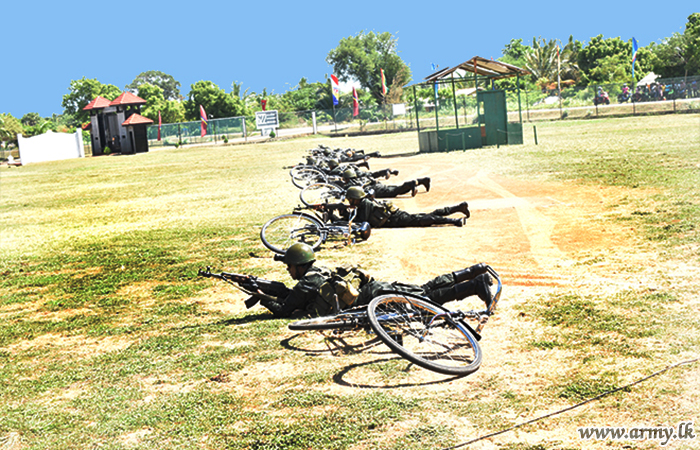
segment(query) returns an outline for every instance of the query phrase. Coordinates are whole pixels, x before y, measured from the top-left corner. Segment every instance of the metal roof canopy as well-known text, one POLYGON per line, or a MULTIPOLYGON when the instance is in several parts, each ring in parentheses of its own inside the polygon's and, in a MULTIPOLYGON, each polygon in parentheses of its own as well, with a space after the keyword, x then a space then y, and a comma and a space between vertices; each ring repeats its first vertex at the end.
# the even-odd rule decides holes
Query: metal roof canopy
POLYGON ((490 60, 477 56, 452 68, 443 69, 430 75, 425 78, 425 82, 435 82, 446 78, 450 75, 456 74, 460 78, 465 78, 474 74, 493 79, 499 79, 530 74, 530 72, 524 69, 503 62, 490 60))
MULTIPOLYGON (((416 86, 434 85, 436 91, 435 95, 437 100, 437 84, 451 84, 455 118, 455 127, 459 129, 459 117, 456 96, 456 89, 455 82, 473 81, 475 93, 483 89, 478 87, 479 79, 491 81, 492 90, 494 80, 513 77, 518 77, 530 74, 528 70, 509 64, 476 56, 454 67, 440 70, 428 76, 421 82, 413 85, 414 93, 414 103, 417 101, 416 86)), ((518 111, 520 142, 522 144, 522 112, 520 96, 520 81, 516 85, 518 101, 518 111)), ((479 110, 479 95, 477 95, 477 117, 479 121, 478 127, 482 129, 482 136, 485 129, 482 115, 479 110)), ((435 116, 436 136, 439 136, 440 130, 437 101, 436 103, 435 116)), ((421 137, 420 122, 418 118, 418 106, 416 102, 415 106, 417 127, 420 141, 421 137)), ((506 102, 503 97, 503 111, 507 120, 506 102)))

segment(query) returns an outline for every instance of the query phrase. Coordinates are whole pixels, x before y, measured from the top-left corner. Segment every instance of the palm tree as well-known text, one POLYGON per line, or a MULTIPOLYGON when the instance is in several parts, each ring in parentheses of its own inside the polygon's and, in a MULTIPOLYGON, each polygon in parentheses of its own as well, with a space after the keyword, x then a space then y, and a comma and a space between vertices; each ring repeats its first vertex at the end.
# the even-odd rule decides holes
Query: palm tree
POLYGON ((554 80, 556 80, 557 68, 557 44, 555 40, 551 40, 547 42, 541 37, 538 39, 533 37, 532 45, 524 55, 526 68, 530 71, 535 81, 540 87, 544 87, 554 80))
POLYGON ((532 46, 528 48, 524 56, 526 68, 530 71, 537 84, 542 88, 552 83, 557 81, 557 74, 563 79, 576 79, 578 75, 578 68, 576 63, 577 53, 577 47, 571 35, 568 42, 558 54, 560 46, 556 40, 552 40, 546 41, 542 38, 533 38, 532 46))

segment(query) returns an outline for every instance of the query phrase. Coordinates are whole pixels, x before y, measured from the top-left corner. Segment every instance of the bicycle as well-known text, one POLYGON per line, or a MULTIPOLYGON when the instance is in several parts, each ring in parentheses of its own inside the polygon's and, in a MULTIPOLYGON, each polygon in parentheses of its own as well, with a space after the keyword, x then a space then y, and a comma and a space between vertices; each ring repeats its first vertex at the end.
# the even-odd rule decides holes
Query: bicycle
POLYGON ((315 183, 305 187, 300 192, 300 199, 303 204, 309 207, 312 207, 331 204, 341 204, 345 198, 346 190, 343 188, 335 184, 326 182, 321 182, 319 183, 315 183))
POLYGON ((263 243, 268 249, 278 254, 283 254, 294 243, 301 242, 310 245, 314 251, 318 250, 322 244, 330 238, 341 238, 346 240, 348 244, 353 244, 358 240, 368 240, 371 234, 371 228, 368 222, 354 223, 353 220, 357 212, 355 208, 348 208, 351 212, 348 220, 335 220, 327 209, 330 205, 325 205, 317 205, 313 208, 303 207, 296 207, 293 213, 280 215, 266 222, 261 229, 260 236, 263 243))
POLYGON ((318 167, 309 165, 299 165, 294 167, 290 170, 290 174, 292 182, 297 188, 302 189, 314 183, 323 183, 327 182, 327 175, 321 170, 318 167))
MULTIPOLYGON (((299 189, 303 189, 308 186, 315 183, 328 183, 343 177, 329 175, 328 170, 321 161, 317 161, 316 164, 300 164, 291 168, 289 173, 293 184, 299 189)), ((341 163, 343 167, 351 167, 358 168, 362 165, 354 163, 341 163)), ((386 178, 389 178, 390 174, 387 174, 386 178)))
POLYGON ((479 342, 481 338, 481 332, 489 318, 494 312, 502 291, 502 281, 494 269, 486 265, 484 271, 496 280, 496 285, 489 308, 483 311, 473 311, 450 310, 425 297, 397 292, 376 297, 368 305, 345 310, 333 315, 296 321, 289 324, 289 329, 294 331, 319 330, 329 330, 336 334, 347 332, 363 331, 375 335, 393 351, 412 363, 429 370, 443 374, 463 376, 470 374, 479 369, 483 355, 479 342), (468 321, 474 321, 479 324, 474 329, 468 321))

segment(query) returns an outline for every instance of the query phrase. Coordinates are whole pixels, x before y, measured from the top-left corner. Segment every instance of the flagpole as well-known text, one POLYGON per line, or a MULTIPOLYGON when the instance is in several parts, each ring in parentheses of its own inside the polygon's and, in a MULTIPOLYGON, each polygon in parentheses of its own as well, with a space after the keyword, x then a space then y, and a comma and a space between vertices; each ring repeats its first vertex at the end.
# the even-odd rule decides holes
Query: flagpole
POLYGON ((557 86, 560 108, 560 119, 563 115, 562 109, 562 105, 561 88, 560 85, 561 80, 560 77, 560 47, 558 43, 557 45, 557 86))
POLYGON ((337 125, 336 116, 335 105, 333 105, 333 110, 332 108, 333 113, 334 127, 335 132, 337 133, 337 125))

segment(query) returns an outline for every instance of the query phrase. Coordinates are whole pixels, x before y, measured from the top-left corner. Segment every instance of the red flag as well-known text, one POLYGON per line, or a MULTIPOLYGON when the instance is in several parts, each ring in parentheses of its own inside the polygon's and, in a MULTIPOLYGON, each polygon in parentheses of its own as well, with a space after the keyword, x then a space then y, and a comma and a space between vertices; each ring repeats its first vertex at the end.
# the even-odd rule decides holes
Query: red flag
POLYGON ((161 113, 159 110, 158 115, 158 131, 157 140, 160 141, 161 139, 161 128, 162 124, 161 113))
POLYGON ((202 105, 200 105, 200 109, 201 129, 201 137, 205 136, 207 133, 207 117, 204 109, 202 105))
POLYGON ((353 117, 359 115, 359 104, 358 95, 356 90, 354 86, 353 89, 353 117))

